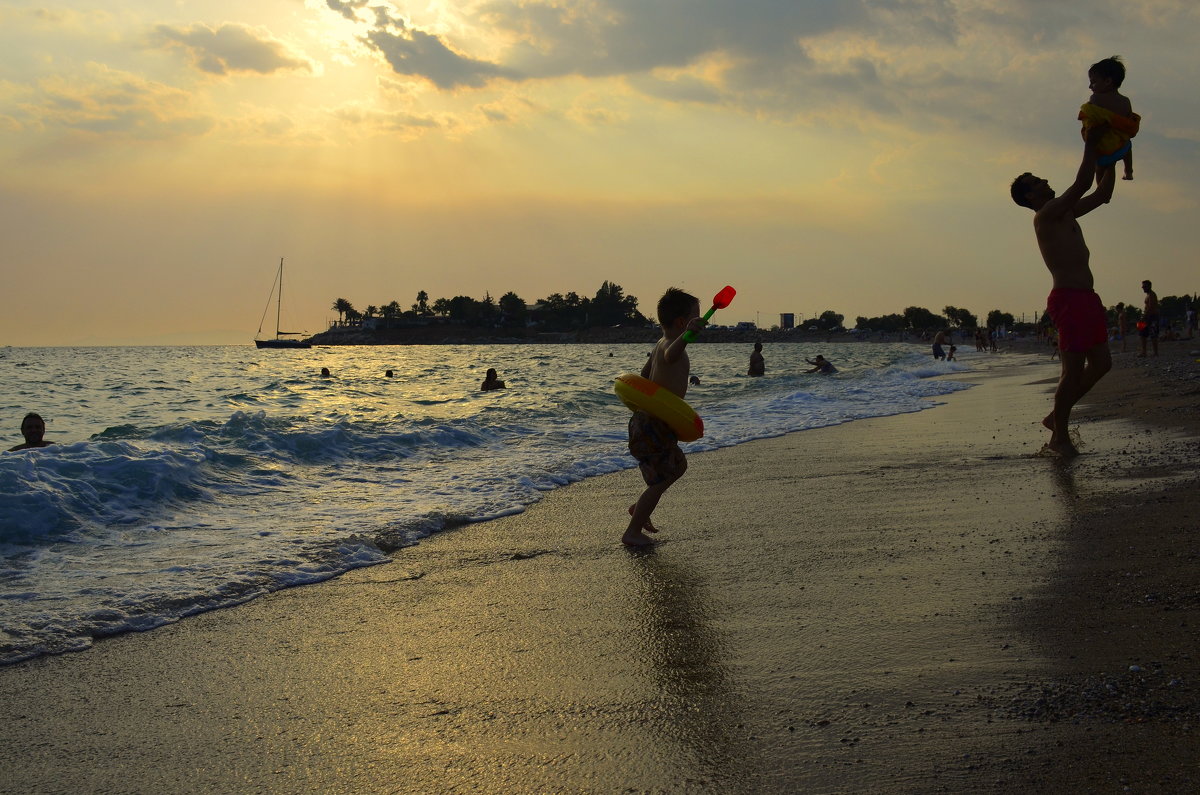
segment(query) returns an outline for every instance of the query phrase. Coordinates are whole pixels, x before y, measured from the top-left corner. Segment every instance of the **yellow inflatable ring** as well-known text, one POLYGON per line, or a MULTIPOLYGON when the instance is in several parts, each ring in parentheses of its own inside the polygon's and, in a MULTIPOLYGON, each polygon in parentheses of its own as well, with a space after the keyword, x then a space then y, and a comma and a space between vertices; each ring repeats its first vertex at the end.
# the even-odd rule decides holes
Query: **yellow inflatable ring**
POLYGON ((675 433, 680 441, 685 442, 695 441, 703 436, 704 430, 703 421, 686 402, 664 387, 637 374, 627 373, 617 377, 614 386, 615 393, 627 407, 634 411, 644 411, 666 423, 675 433))

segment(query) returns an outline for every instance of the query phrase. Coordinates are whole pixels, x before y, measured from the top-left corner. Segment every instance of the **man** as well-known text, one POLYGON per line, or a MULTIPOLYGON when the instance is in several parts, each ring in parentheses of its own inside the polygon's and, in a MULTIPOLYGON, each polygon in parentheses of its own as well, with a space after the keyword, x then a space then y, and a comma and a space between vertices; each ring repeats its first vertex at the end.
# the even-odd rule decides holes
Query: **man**
POLYGON ((47 447, 52 443, 43 439, 46 429, 44 419, 37 413, 29 413, 23 418, 21 430, 25 443, 10 448, 10 452, 20 451, 26 449, 47 447))
POLYGON ((1159 319, 1159 309, 1157 295, 1152 289, 1152 284, 1150 280, 1144 280, 1141 285, 1146 297, 1144 303, 1143 322, 1139 329, 1141 349, 1139 359, 1147 356, 1147 339, 1152 340, 1153 356, 1158 357, 1159 319))
POLYGON ((1107 318, 1103 304, 1093 289, 1094 281, 1089 262, 1090 254, 1077 219, 1110 200, 1115 182, 1115 169, 1107 168, 1093 193, 1083 195, 1094 179, 1097 156, 1096 143, 1106 128, 1097 126, 1089 131, 1082 160, 1073 183, 1061 196, 1056 196, 1046 180, 1026 172, 1013 181, 1010 194, 1017 204, 1034 210, 1034 229, 1041 255, 1052 276, 1052 290, 1048 298, 1048 311, 1058 332, 1062 369, 1051 412, 1041 423, 1053 433, 1047 449, 1064 457, 1077 456, 1078 452, 1070 440, 1068 426, 1071 409, 1111 368, 1111 358, 1107 344, 1107 318))
POLYGON ((947 342, 947 334, 946 330, 939 330, 934 337, 932 343, 932 352, 934 360, 941 360, 947 358, 942 346, 947 342))

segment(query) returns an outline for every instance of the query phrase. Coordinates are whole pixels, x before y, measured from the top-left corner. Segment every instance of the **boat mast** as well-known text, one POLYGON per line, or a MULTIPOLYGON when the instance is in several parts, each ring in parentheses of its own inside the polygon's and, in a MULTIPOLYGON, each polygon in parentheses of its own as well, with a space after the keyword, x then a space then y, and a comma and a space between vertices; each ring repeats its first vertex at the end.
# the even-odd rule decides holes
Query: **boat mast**
POLYGON ((276 339, 279 339, 280 335, 280 316, 282 295, 283 283, 283 259, 281 256, 279 275, 279 288, 277 298, 277 311, 276 334, 276 339))

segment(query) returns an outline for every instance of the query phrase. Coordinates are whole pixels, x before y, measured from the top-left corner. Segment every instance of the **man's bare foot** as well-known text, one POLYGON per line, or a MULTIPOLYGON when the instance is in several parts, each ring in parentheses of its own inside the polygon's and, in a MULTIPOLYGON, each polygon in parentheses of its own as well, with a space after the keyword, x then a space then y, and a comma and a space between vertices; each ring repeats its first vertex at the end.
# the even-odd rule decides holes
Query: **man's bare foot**
MULTIPOLYGON (((654 527, 650 519, 648 517, 643 525, 642 530, 649 533, 659 533, 658 529, 654 527)), ((635 505, 631 505, 628 511, 631 516, 633 516, 635 510, 636 504, 635 505)))
POLYGON ((1122 177, 1123 180, 1132 181, 1134 178, 1132 174, 1127 174, 1122 177))
POLYGON ((1055 423, 1053 411, 1040 422, 1044 427, 1052 432, 1055 430, 1055 423))
POLYGON ((626 531, 623 535, 621 541, 625 546, 633 548, 644 548, 653 546, 654 540, 650 538, 640 531, 626 531))
POLYGON ((1046 446, 1049 451, 1064 458, 1071 458, 1079 456, 1079 452, 1070 440, 1060 441, 1051 440, 1046 446))

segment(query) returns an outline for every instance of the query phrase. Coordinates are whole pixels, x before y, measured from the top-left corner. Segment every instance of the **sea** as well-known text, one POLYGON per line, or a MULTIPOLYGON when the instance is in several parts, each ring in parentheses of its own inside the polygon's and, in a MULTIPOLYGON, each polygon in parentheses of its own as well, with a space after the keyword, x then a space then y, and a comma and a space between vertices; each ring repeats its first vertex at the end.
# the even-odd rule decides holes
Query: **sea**
MULTIPOLYGON (((640 371, 651 345, 518 344, 506 345, 316 347, 308 350, 259 350, 252 346, 0 348, 0 439, 4 450, 23 441, 18 430, 25 412, 36 411, 46 419, 48 448, 0 453, 0 663, 89 648, 96 638, 157 627, 203 611, 229 607, 282 588, 323 581, 355 568, 388 563, 397 549, 420 556, 419 541, 439 532, 470 532, 472 524, 521 512, 555 488, 636 465, 625 447, 628 411, 612 393, 616 374, 640 371), (496 367, 508 389, 481 393, 479 386, 488 367, 496 367)), ((689 348, 696 384, 686 398, 705 421, 706 436, 684 447, 690 453, 872 417, 919 411, 937 405, 938 396, 968 387, 952 374, 969 370, 969 363, 934 362, 925 346, 895 343, 767 344, 765 378, 745 376, 751 345, 710 343, 689 348), (817 352, 832 360, 839 372, 831 377, 803 373, 817 352)))

